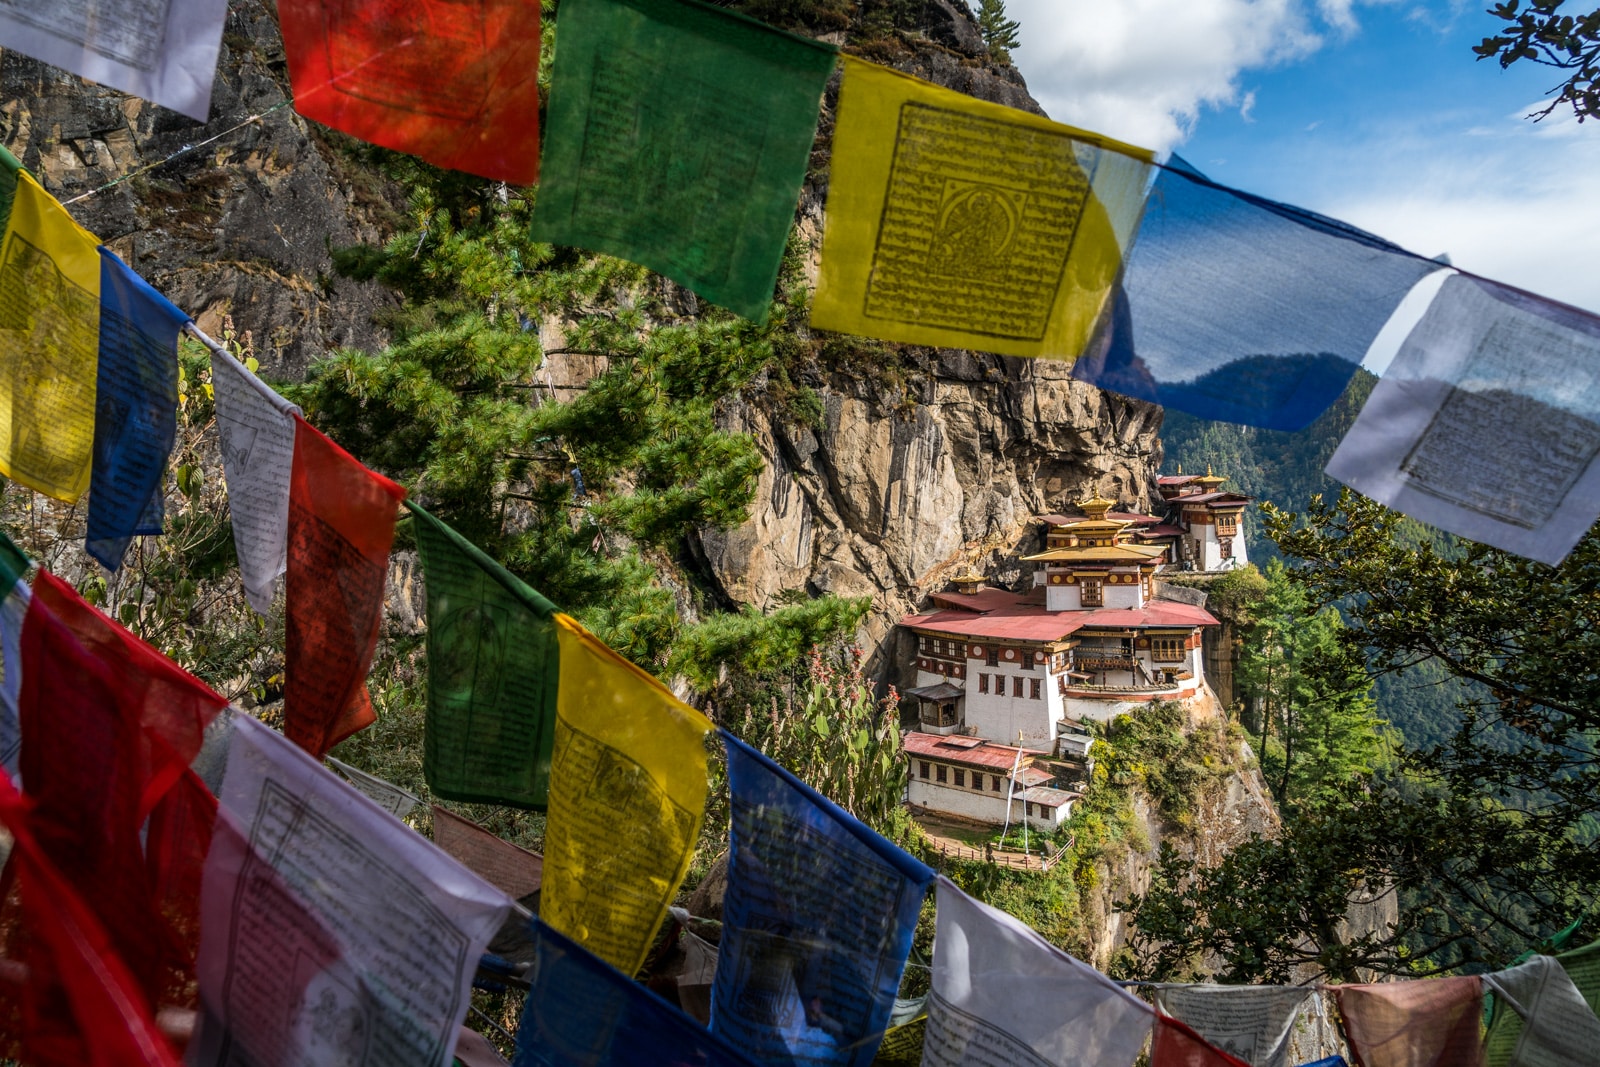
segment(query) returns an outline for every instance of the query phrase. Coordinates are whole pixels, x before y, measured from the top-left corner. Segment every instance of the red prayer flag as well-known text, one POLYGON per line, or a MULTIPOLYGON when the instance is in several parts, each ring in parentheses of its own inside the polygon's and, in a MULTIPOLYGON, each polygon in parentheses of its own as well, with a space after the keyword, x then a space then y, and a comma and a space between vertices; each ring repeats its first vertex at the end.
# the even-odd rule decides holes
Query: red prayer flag
POLYGON ((1478 976, 1459 976, 1363 985, 1342 985, 1333 988, 1354 1063, 1359 1067, 1478 1067, 1485 1062, 1481 1029, 1483 1006, 1482 983, 1478 976))
POLYGON ((481 0, 467 5, 455 0, 279 0, 278 13, 298 113, 383 147, 414 154, 433 164, 519 185, 531 184, 538 178, 539 134, 540 3, 529 0, 481 0))
POLYGON ((7 1023, 6 1052, 36 1067, 177 1067, 179 1060, 157 1030, 151 1010, 101 924, 61 873, 55 869, 32 832, 30 811, 4 772, 0 770, 0 818, 14 839, 6 870, 13 891, 7 903, 18 905, 20 937, 11 939, 16 951, 0 962, 0 1019, 7 1023))
POLYGON ((1156 1018, 1151 1056, 1151 1067, 1249 1067, 1249 1065, 1211 1044, 1189 1026, 1174 1017, 1158 1014, 1156 1018))
POLYGON ((376 720, 365 684, 381 621, 384 588, 398 505, 406 495, 404 488, 365 467, 297 415, 291 480, 286 605, 285 735, 319 760, 336 744, 376 720))

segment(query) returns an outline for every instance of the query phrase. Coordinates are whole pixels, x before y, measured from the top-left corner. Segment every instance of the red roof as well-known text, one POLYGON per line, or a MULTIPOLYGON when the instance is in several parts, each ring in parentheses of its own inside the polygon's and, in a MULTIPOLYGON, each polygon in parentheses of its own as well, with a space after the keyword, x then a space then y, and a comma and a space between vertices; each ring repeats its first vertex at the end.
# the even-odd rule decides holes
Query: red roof
POLYGON ((1241 494, 1223 491, 1193 494, 1175 498, 1170 502, 1185 506, 1202 503, 1209 504, 1242 504, 1251 502, 1252 498, 1241 494))
POLYGON ((1107 512, 1107 518, 1114 520, 1128 522, 1138 526, 1152 525, 1161 522, 1161 519, 1155 516, 1132 512, 1114 512, 1107 512))
POLYGON ((911 732, 903 735, 903 750, 908 754, 1009 772, 1017 765, 1018 753, 1022 753, 1023 766, 1026 770, 1028 758, 1042 753, 986 741, 974 746, 970 745, 972 738, 955 736, 947 737, 919 732, 911 732))
POLYGON ((1081 613, 1087 617, 1082 627, 1116 627, 1121 628, 1219 625, 1218 620, 1203 608, 1173 601, 1156 600, 1147 603, 1145 607, 1136 609, 1116 608, 1101 608, 1081 613))
POLYGON ((1134 536, 1149 538, 1177 536, 1184 536, 1186 532, 1183 528, 1170 524, 1163 523, 1151 526, 1133 531, 1134 536))
MULTIPOLYGON (((1218 625, 1218 620, 1203 608, 1169 601, 1152 601, 1139 609, 1111 608, 1050 612, 1018 595, 1001 590, 986 590, 980 595, 995 606, 983 612, 952 608, 902 618, 899 625, 956 636, 985 639, 1043 642, 1058 641, 1085 627, 1127 628, 1218 625)), ((955 598, 961 594, 939 594, 939 598, 955 598)))
POLYGON ((1199 475, 1172 475, 1158 477, 1158 485, 1182 485, 1194 480, 1199 475))
POLYGON ((1009 591, 992 587, 979 590, 976 594, 967 594, 951 591, 942 591, 933 593, 929 596, 935 603, 943 607, 960 608, 975 612, 986 612, 1015 605, 1018 600, 1018 595, 1009 591))

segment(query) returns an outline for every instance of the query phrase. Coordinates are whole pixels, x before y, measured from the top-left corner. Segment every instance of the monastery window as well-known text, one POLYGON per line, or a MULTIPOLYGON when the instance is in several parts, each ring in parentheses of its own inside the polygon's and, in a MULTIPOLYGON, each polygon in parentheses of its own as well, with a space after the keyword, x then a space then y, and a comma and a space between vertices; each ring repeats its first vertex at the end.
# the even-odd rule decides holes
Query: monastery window
POLYGON ((979 682, 979 692, 985 694, 989 692, 989 674, 980 673, 978 676, 979 682))
POLYGON ((919 771, 921 779, 928 779, 930 776, 930 763, 927 761, 919 761, 919 771))
POLYGON ((1019 677, 1012 678, 1013 684, 1013 698, 1021 698, 1023 695, 1023 679, 1019 677))
POLYGON ((1237 534, 1237 516, 1233 515, 1219 515, 1217 518, 1217 532, 1219 536, 1232 536, 1237 534))
POLYGON ((1030 699, 1037 700, 1041 698, 1041 683, 1039 678, 1030 679, 1030 699))
POLYGON ((991 791, 996 792, 1000 792, 1002 789, 1002 780, 1001 776, 995 775, 991 775, 991 791))
POLYGON ((1153 660, 1160 662, 1173 662, 1182 661, 1185 657, 1185 639, 1180 637, 1158 637, 1151 640, 1153 660))
POLYGON ((1034 814, 1032 802, 1025 802, 1025 815, 1031 818, 1034 814))
POLYGON ((944 784, 947 780, 947 768, 943 765, 936 765, 935 769, 936 775, 936 781, 944 784))
POLYGON ((965 787, 965 781, 966 773, 964 769, 954 769, 954 785, 961 787, 965 787))
POLYGON ((1103 605, 1103 595, 1102 580, 1098 578, 1084 578, 1080 580, 1081 600, 1082 604, 1087 607, 1097 607, 1103 605))
POLYGON ((992 646, 987 649, 987 665, 991 667, 999 667, 999 662, 1000 652, 998 647, 992 646))

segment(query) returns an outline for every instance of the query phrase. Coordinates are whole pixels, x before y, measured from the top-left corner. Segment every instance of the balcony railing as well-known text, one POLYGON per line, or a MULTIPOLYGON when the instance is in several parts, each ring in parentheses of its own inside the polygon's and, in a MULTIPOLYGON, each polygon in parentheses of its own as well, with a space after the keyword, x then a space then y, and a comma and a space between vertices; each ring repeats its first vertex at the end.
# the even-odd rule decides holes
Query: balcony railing
POLYGON ((1080 670, 1120 670, 1131 671, 1135 669, 1135 661, 1133 657, 1085 656, 1080 654, 1074 656, 1074 666, 1080 670))

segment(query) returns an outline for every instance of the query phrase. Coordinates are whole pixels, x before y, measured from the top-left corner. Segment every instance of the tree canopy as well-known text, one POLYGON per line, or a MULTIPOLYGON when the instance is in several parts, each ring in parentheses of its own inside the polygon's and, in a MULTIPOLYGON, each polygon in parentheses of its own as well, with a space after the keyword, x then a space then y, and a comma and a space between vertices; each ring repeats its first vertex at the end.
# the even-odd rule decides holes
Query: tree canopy
POLYGON ((1521 0, 1505 0, 1489 9, 1489 13, 1504 23, 1498 33, 1484 38, 1474 49, 1480 59, 1495 58, 1503 69, 1523 60, 1563 71, 1566 80, 1551 90, 1555 98, 1534 116, 1544 118, 1563 105, 1570 106, 1580 122, 1589 117, 1600 116, 1600 8, 1581 15, 1562 10, 1566 0, 1531 0, 1524 6, 1521 0))

